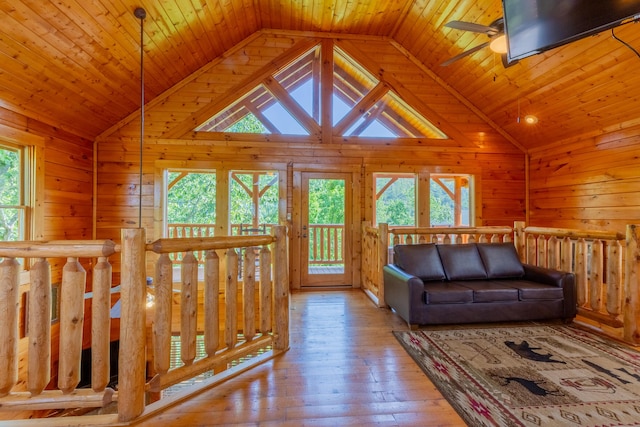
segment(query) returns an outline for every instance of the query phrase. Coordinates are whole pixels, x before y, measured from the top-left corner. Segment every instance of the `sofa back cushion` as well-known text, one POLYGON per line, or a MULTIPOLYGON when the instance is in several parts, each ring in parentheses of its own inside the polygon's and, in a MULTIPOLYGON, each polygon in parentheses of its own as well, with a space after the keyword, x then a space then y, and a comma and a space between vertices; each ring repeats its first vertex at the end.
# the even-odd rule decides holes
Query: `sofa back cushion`
POLYGON ((440 280, 444 280, 446 276, 437 250, 435 244, 416 244, 414 245, 396 245, 394 248, 394 263, 400 268, 408 273, 418 277, 424 281, 440 280))
POLYGON ((475 244, 443 244, 441 245, 436 245, 448 280, 455 280, 486 279, 487 275, 485 268, 477 248, 475 244))
POLYGON ((524 268, 518 256, 516 249, 512 243, 478 243, 477 248, 485 267, 489 279, 498 278, 518 278, 524 276, 524 268))

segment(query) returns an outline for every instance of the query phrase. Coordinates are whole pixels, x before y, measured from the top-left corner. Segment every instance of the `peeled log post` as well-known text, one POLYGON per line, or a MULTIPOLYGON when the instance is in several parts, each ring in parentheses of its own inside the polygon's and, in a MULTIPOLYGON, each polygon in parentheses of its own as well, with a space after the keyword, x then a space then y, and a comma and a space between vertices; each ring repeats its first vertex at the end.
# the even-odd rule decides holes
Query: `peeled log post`
POLYGON ((286 235, 286 226, 276 226, 274 229, 276 239, 274 251, 275 261, 274 290, 274 296, 275 300, 274 309, 275 322, 274 327, 274 350, 279 351, 286 351, 289 347, 289 288, 286 235))
POLYGON ((573 267, 572 243, 571 238, 567 237, 562 238, 561 253, 561 261, 560 270, 566 272, 574 272, 575 270, 573 267))
POLYGON ((607 265, 607 296, 606 307, 609 314, 616 317, 621 313, 621 295, 622 285, 621 281, 623 269, 622 264, 622 249, 619 241, 615 240, 610 242, 608 246, 607 265))
POLYGON ((626 234, 626 257, 625 278, 624 293, 625 297, 624 308, 624 340, 629 343, 636 345, 640 342, 640 332, 638 329, 638 319, 640 316, 640 302, 639 298, 640 280, 640 225, 632 225, 627 225, 626 234))
POLYGON ((547 267, 547 238, 543 235, 539 235, 537 241, 537 266, 543 267, 547 267))
POLYGON ((220 333, 220 322, 219 315, 220 311, 219 302, 220 278, 220 269, 219 258, 217 254, 214 250, 208 250, 205 255, 204 278, 204 344, 206 353, 210 357, 214 356, 219 345, 220 333))
POLYGON ((588 295, 587 253, 587 243, 582 237, 576 242, 575 265, 577 295, 577 302, 579 307, 583 306, 587 303, 588 295))
POLYGON ((76 257, 69 257, 63 269, 60 293, 61 297, 60 314, 60 345, 59 354, 58 387, 64 394, 71 393, 76 387, 80 380, 82 345, 82 337, 84 321, 84 298, 86 278, 86 272, 76 257))
POLYGON ((227 276, 225 290, 225 305, 226 309, 225 324, 225 343, 229 349, 235 348, 237 341, 237 313, 238 309, 237 304, 238 274, 238 255, 235 249, 231 248, 226 251, 227 263, 227 276))
POLYGON ((160 374, 166 374, 170 368, 171 353, 170 351, 171 345, 172 295, 172 286, 173 264, 168 254, 162 253, 156 263, 155 274, 155 318, 153 324, 154 346, 154 370, 160 374))
POLYGON ((192 364, 196 356, 197 324, 197 307, 198 293, 197 289, 198 267, 198 263, 192 251, 188 251, 183 258, 181 268, 182 279, 181 296, 181 331, 180 335, 181 343, 181 358, 184 364, 188 365, 192 364))
POLYGON ((604 285, 603 282, 603 268, 604 264, 603 255, 603 245, 601 240, 594 240, 591 245, 590 274, 589 287, 590 285, 589 294, 589 301, 591 309, 596 312, 600 312, 602 308, 602 298, 604 285))
POLYGON ((536 240, 535 236, 531 234, 527 234, 526 241, 526 263, 533 265, 537 265, 537 259, 536 240))
POLYGON ((110 375, 110 318, 111 296, 110 292, 111 288, 112 268, 106 257, 100 257, 93 270, 93 287, 91 335, 91 348, 92 360, 91 381, 92 389, 96 392, 100 392, 104 390, 109 383, 110 375))
POLYGON ((146 316, 145 229, 123 229, 121 233, 122 248, 121 259, 121 311, 120 334, 118 390, 118 418, 121 422, 133 420, 143 412, 145 405, 146 364, 146 316))
POLYGON ((526 243, 526 238, 524 230, 526 224, 522 221, 514 221, 514 244, 519 255, 521 261, 526 263, 526 255, 525 251, 526 243))
POLYGON ((0 369, 0 397, 6 396, 11 390, 18 380, 18 351, 19 285, 19 277, 20 265, 15 258, 4 258, 0 265, 0 326, 0 369))
POLYGON ((51 293, 50 264, 45 258, 39 258, 32 266, 30 272, 30 287, 28 305, 28 318, 27 323, 29 339, 27 388, 32 395, 39 395, 50 381, 51 347, 51 293))
POLYGON ((250 247, 245 249, 244 260, 243 285, 243 333, 246 341, 250 341, 254 339, 255 333, 255 266, 256 264, 254 248, 250 247))
POLYGON ((386 307, 383 280, 383 268, 388 262, 388 224, 384 223, 380 223, 377 235, 374 235, 373 238, 377 238, 377 245, 376 243, 377 250, 373 255, 374 257, 369 262, 375 266, 375 270, 371 276, 371 279, 376 281, 376 285, 378 290, 378 307, 386 307))
POLYGON ((547 267, 558 270, 560 267, 561 261, 560 244, 560 240, 555 236, 551 236, 548 241, 548 260, 547 267))
POLYGON ((261 249, 259 258, 260 268, 260 321, 260 330, 263 335, 265 335, 272 330, 272 304, 273 302, 271 272, 271 253, 268 247, 265 246, 261 249))

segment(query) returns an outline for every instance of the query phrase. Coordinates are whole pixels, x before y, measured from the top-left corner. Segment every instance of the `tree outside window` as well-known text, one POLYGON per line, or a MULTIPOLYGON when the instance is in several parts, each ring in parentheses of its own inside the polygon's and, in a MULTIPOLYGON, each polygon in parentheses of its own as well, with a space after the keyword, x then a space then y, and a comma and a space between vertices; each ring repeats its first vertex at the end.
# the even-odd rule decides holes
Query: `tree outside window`
POLYGON ((25 207, 23 204, 23 189, 21 171, 21 163, 22 159, 21 150, 6 146, 0 145, 0 240, 7 241, 15 241, 24 239, 24 221, 25 207))

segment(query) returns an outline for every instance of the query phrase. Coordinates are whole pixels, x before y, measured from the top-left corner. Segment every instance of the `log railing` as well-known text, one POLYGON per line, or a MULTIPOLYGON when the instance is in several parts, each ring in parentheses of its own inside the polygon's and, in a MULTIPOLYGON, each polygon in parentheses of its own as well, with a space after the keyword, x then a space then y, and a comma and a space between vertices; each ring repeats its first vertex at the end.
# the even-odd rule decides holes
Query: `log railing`
POLYGON ((308 226, 309 256, 309 265, 331 265, 344 263, 343 255, 344 235, 344 225, 340 224, 311 224, 308 226))
POLYGON ((0 306, 0 388, 0 411, 32 411, 59 408, 83 408, 100 407, 109 403, 116 397, 114 390, 107 387, 109 380, 110 307, 111 267, 109 257, 121 249, 111 241, 96 241, 0 242, 0 306), (80 379, 86 274, 84 267, 78 261, 82 258, 97 258, 93 270, 93 300, 91 336, 92 356, 91 362, 92 380, 92 389, 77 389, 80 379), (58 354, 51 354, 52 343, 51 328, 52 290, 50 258, 65 258, 59 294, 60 305, 58 354), (28 356, 22 362, 18 356, 21 340, 18 326, 21 314, 19 310, 20 278, 22 267, 18 262, 17 258, 23 258, 30 264, 28 284, 28 306, 23 309, 29 314, 22 320, 26 322, 28 356), (57 383, 55 389, 45 389, 52 380, 52 358, 58 361, 57 383), (25 383, 18 384, 20 370, 28 373, 25 383), (20 363, 27 363, 21 370, 20 363))
POLYGON ((636 325, 638 314, 638 302, 634 296, 638 294, 637 265, 638 259, 636 243, 637 239, 635 226, 628 226, 626 235, 621 233, 596 230, 581 230, 535 227, 527 227, 521 222, 515 222, 516 235, 515 244, 523 262, 574 273, 576 277, 578 312, 581 318, 594 323, 600 328, 609 329, 609 333, 630 342, 637 343, 640 338, 636 336, 636 325))
POLYGON ((440 227, 426 228, 398 227, 388 228, 386 224, 380 224, 377 229, 364 222, 362 236, 362 278, 363 288, 379 306, 384 306, 384 291, 381 272, 383 265, 393 262, 391 247, 396 244, 439 243, 502 242, 513 241, 523 262, 576 273, 579 319, 601 330, 605 333, 635 345, 640 343, 640 331, 637 326, 640 319, 640 249, 639 244, 640 226, 628 225, 626 235, 615 232, 578 230, 534 227, 527 227, 521 222, 516 222, 513 227, 440 227))
POLYGON ((288 270, 285 226, 275 226, 272 235, 161 239, 147 245, 143 229, 123 230, 120 246, 110 241, 68 242, 0 242, 0 367, 0 411, 33 411, 42 409, 97 408, 117 401, 117 414, 38 419, 29 420, 35 425, 105 425, 140 420, 203 389, 217 384, 287 350, 289 345, 288 270), (118 386, 116 391, 107 387, 109 380, 109 352, 112 275, 108 257, 121 251, 121 302, 118 386), (77 259, 98 258, 93 270, 92 331, 92 370, 91 389, 79 389, 86 274, 77 259), (59 366, 57 389, 44 390, 50 380, 51 353, 51 288, 48 258, 67 258, 63 269, 60 293, 60 345, 59 366), (20 270, 17 258, 25 258, 31 265, 29 272, 28 375, 25 391, 15 389, 19 379, 18 335, 20 270), (162 398, 162 390, 209 371, 208 379, 183 387, 169 398, 162 398), (149 253, 155 261, 154 288, 147 287, 145 267, 149 253), (169 358, 174 335, 180 336, 181 363, 173 364, 169 358), (169 254, 183 253, 179 265, 181 280, 177 284, 173 279, 173 263, 169 254), (247 247, 259 249, 245 252, 243 282, 238 281, 238 252, 247 247), (198 266, 193 251, 205 252, 204 281, 198 281, 198 266), (196 339, 204 340, 205 354, 196 354, 196 339), (147 306, 149 291, 153 292, 153 309, 147 306), (180 302, 174 317, 174 300, 179 297, 180 302), (260 279, 256 280, 256 268, 260 269, 260 279))

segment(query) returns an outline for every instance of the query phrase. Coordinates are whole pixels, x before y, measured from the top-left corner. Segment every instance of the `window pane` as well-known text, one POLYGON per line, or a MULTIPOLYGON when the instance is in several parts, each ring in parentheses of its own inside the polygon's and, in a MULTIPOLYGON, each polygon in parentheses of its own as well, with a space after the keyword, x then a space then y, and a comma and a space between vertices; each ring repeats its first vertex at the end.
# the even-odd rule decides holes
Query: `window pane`
POLYGON ((239 234, 241 223, 245 229, 256 230, 263 232, 269 232, 268 228, 264 227, 264 224, 278 224, 279 190, 279 185, 278 173, 274 171, 232 171, 230 177, 230 212, 231 234, 239 234))
POLYGON ((468 175, 457 175, 441 176, 435 175, 431 177, 430 186, 430 220, 431 226, 466 226, 470 225, 470 217, 469 190, 471 177, 468 175))
POLYGON ((23 232, 24 229, 23 212, 22 208, 8 208, 0 207, 0 241, 18 241, 24 239, 23 232))
POLYGON ((182 224, 215 224, 216 220, 216 177, 215 173, 204 173, 177 171, 170 171, 168 178, 169 188, 167 194, 167 219, 169 224, 181 223, 182 224))
POLYGON ((381 174, 376 176, 375 180, 376 192, 376 211, 375 213, 376 223, 385 223, 396 226, 411 226, 415 225, 416 211, 416 199, 415 176, 381 174))
POLYGON ((0 146, 0 240, 11 241, 22 240, 24 237, 24 206, 22 206, 21 163, 21 153, 18 149, 2 146, 0 146))
POLYGON ((11 206, 16 206, 21 204, 20 167, 20 151, 4 147, 0 147, 0 205, 11 206))

